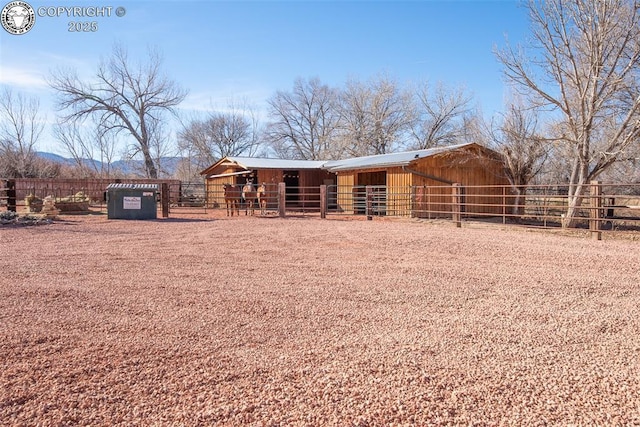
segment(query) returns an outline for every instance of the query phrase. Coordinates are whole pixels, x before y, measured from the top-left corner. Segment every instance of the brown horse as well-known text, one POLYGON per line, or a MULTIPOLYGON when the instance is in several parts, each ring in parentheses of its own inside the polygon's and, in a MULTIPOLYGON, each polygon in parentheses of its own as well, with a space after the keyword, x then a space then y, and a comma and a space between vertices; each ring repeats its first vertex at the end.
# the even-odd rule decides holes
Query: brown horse
POLYGON ((257 192, 257 196, 260 209, 260 214, 262 215, 266 214, 267 206, 267 196, 266 187, 265 183, 262 183, 258 188, 257 192))
POLYGON ((227 216, 233 216, 234 209, 239 217, 239 207, 241 199, 241 191, 239 187, 235 185, 231 184, 224 184, 224 196, 227 209, 227 216))
POLYGON ((254 214, 254 202, 257 197, 257 193, 251 181, 249 181, 242 187, 242 197, 245 203, 245 215, 249 214, 253 216, 254 214))

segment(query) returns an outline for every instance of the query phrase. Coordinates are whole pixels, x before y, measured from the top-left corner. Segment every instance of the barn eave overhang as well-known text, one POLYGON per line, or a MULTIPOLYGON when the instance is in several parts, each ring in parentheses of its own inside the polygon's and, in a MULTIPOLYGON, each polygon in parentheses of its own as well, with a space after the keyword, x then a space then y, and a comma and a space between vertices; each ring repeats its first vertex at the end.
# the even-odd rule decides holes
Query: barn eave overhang
POLYGON ((244 171, 230 173, 218 174, 209 175, 205 178, 210 179, 219 178, 237 176, 251 174, 252 172, 248 170, 244 171))
POLYGON ((327 167, 327 170, 331 172, 340 172, 362 170, 382 170, 394 167, 401 167, 405 166, 409 164, 409 162, 393 162, 389 163, 380 163, 368 165, 358 165, 332 166, 327 167))

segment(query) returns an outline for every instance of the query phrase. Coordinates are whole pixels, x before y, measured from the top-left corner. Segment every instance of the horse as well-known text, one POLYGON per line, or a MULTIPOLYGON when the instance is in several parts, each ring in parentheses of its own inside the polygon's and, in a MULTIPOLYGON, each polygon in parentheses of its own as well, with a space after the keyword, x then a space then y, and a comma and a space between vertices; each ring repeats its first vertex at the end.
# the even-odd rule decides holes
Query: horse
POLYGON ((266 187, 265 183, 262 183, 258 188, 257 192, 257 196, 260 209, 260 214, 263 215, 266 213, 267 207, 267 198, 266 187))
POLYGON ((241 193, 240 188, 235 185, 231 184, 224 184, 224 196, 226 204, 227 210, 227 216, 233 216, 234 209, 239 217, 239 208, 241 197, 241 193))
POLYGON ((242 197, 245 202, 245 215, 248 215, 250 211, 250 215, 254 215, 254 202, 257 198, 257 194, 253 185, 250 180, 242 187, 242 197))

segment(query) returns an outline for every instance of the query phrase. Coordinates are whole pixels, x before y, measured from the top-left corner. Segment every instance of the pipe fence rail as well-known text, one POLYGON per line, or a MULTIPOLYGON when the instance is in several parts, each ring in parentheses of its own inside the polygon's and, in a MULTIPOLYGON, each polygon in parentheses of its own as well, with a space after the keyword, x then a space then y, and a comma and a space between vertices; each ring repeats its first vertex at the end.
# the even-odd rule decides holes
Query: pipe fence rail
MULTIPOLYGON (((327 185, 302 187, 273 183, 267 184, 260 203, 257 196, 252 200, 240 200, 239 212, 245 214, 277 216, 298 215, 318 215, 322 218, 352 215, 362 216, 369 220, 379 217, 407 217, 430 220, 450 220, 459 228, 464 221, 481 221, 544 228, 568 228, 588 230, 594 239, 600 239, 603 232, 640 232, 640 183, 604 183, 593 181, 582 186, 580 197, 570 197, 574 190, 567 184, 516 186, 480 186, 455 184, 450 185, 398 187, 380 185, 354 186, 327 185)), ((0 209, 16 211, 27 203, 26 199, 32 196, 37 198, 54 197, 57 203, 71 206, 85 204, 92 209, 105 210, 104 194, 108 180, 72 180, 0 179, 0 209)), ((205 213, 209 210, 226 209, 225 192, 222 185, 206 185, 201 182, 182 182, 175 180, 129 180, 144 183, 158 183, 160 207, 163 217, 179 213, 205 213)))
MULTIPOLYGON (((451 219, 459 227, 462 221, 485 220, 526 225, 530 227, 553 228, 562 227, 570 207, 575 206, 570 228, 587 229, 597 232, 640 228, 640 184, 601 183, 595 181, 584 185, 580 197, 570 197, 570 187, 565 185, 492 186, 452 185, 401 187, 381 186, 342 186, 334 185, 310 187, 296 187, 286 186, 282 183, 269 185, 266 193, 268 212, 282 216, 289 214, 318 214, 322 217, 344 215, 362 215, 370 219, 381 216, 400 216, 427 219, 451 219)), ((207 200, 221 200, 225 191, 221 188, 210 187, 207 200)), ((217 203, 207 202, 209 208, 225 207, 217 203)))

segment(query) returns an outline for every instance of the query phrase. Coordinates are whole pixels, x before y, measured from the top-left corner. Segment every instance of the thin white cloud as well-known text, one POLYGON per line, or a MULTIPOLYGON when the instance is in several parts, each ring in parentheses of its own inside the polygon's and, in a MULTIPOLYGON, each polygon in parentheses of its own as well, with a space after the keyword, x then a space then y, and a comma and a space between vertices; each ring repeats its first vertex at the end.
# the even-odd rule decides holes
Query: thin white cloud
POLYGON ((200 93, 192 93, 188 94, 184 101, 180 104, 179 108, 185 110, 189 110, 197 112, 205 112, 212 111, 212 97, 210 93, 202 92, 200 93))
POLYGON ((228 87, 196 92, 190 92, 183 102, 178 106, 181 110, 197 112, 197 113, 218 111, 216 112, 222 112, 235 110, 250 109, 260 114, 265 107, 266 100, 269 92, 263 89, 240 89, 237 87, 228 87))
POLYGON ((29 58, 24 58, 18 57, 21 61, 4 61, 5 57, 10 58, 17 53, 7 49, 6 55, 3 51, 3 60, 0 64, 0 84, 6 85, 21 91, 32 92, 37 92, 49 88, 47 78, 56 70, 60 69, 65 70, 70 69, 82 77, 90 78, 92 70, 89 60, 81 59, 66 55, 59 55, 52 52, 36 51, 31 54, 29 58))
POLYGON ((5 64, 0 64, 0 84, 11 86, 19 89, 36 90, 45 88, 48 86, 46 80, 45 75, 38 71, 32 69, 9 66, 5 64))

